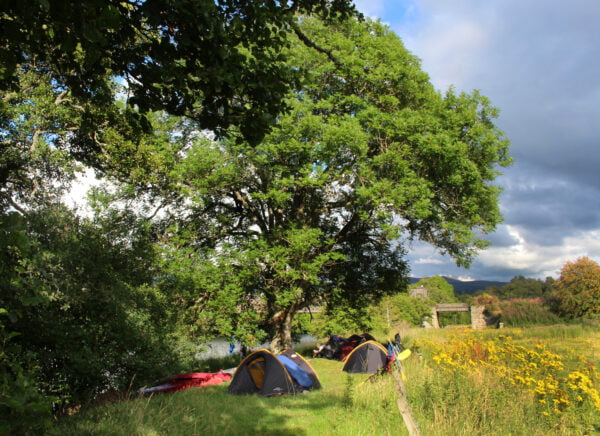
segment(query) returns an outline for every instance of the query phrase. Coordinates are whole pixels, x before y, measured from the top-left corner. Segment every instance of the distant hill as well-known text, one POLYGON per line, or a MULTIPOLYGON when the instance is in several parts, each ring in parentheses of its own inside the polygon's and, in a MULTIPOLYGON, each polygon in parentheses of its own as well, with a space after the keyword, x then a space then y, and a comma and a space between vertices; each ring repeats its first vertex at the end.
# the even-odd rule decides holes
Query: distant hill
MULTIPOLYGON (((463 281, 449 277, 443 276, 446 281, 453 286, 456 293, 465 294, 470 294, 487 288, 491 286, 504 286, 509 282, 491 281, 479 280, 467 281, 463 281)), ((414 284, 420 280, 420 278, 416 278, 410 277, 410 284, 414 284)))

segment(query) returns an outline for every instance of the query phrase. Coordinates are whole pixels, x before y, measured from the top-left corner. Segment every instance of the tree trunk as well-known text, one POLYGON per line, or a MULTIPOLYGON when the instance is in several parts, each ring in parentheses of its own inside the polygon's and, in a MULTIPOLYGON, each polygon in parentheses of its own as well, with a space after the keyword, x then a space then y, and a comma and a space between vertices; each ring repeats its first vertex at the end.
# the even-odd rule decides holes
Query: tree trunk
POLYGON ((292 348, 292 338, 291 333, 292 327, 292 323, 296 310, 296 306, 280 311, 273 320, 273 334, 270 346, 273 353, 278 353, 292 348))

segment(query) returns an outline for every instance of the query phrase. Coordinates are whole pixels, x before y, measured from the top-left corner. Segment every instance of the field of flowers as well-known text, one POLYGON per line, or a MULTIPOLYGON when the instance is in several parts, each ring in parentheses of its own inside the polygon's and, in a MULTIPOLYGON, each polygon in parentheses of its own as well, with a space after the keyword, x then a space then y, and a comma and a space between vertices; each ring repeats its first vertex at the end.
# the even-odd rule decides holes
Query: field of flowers
POLYGON ((423 335, 414 341, 413 348, 422 352, 421 364, 413 367, 418 387, 412 392, 416 398, 417 408, 421 408, 426 421, 430 421, 431 429, 452 426, 462 429, 459 415, 464 412, 469 430, 459 434, 492 432, 496 434, 519 434, 527 429, 527 434, 600 434, 600 375, 599 370, 600 348, 600 332, 571 326, 533 329, 472 330, 461 329, 442 334, 423 335), (430 407, 434 413, 426 411, 430 407))

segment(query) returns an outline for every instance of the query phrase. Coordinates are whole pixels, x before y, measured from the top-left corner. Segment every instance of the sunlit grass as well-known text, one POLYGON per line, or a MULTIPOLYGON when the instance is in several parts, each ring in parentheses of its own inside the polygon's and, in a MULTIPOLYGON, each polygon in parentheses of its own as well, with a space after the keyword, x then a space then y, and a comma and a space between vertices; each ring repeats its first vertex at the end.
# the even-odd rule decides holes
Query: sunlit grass
MULTIPOLYGON (((404 363, 409 401, 423 435, 569 435, 600 434, 600 412, 595 408, 593 394, 599 387, 600 332, 596 329, 580 326, 555 326, 542 328, 473 331, 465 328, 433 330, 414 329, 401 331, 403 342, 416 352, 404 363)), ((390 376, 377 377, 370 381, 368 375, 350 375, 341 371, 342 363, 314 358, 311 362, 321 380, 324 389, 304 395, 265 398, 258 396, 230 396, 226 384, 147 398, 137 398, 87 410, 59 422, 50 434, 63 435, 357 435, 402 435, 407 433, 396 405, 395 379, 390 376)))
POLYGON ((324 389, 307 394, 266 398, 257 395, 243 396, 232 396, 227 393, 227 384, 185 391, 168 395, 159 395, 149 398, 139 398, 86 411, 77 416, 66 419, 49 434, 59 435, 191 435, 197 434, 210 435, 329 435, 333 434, 354 435, 397 435, 403 424, 395 405, 395 393, 392 377, 380 377, 371 382, 368 375, 350 375, 341 371, 341 362, 316 359, 311 362, 320 377, 324 389))

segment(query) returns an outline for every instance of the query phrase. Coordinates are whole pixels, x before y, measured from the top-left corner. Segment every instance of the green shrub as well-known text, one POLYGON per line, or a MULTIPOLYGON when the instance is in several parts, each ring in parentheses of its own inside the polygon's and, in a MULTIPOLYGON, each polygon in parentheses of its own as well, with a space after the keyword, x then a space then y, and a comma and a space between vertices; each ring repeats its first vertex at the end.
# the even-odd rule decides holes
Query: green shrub
POLYGON ((499 306, 502 314, 500 319, 506 326, 517 327, 522 327, 540 325, 547 325, 558 324, 565 321, 552 312, 545 300, 541 298, 534 298, 532 299, 512 299, 504 301, 500 301, 499 306))

